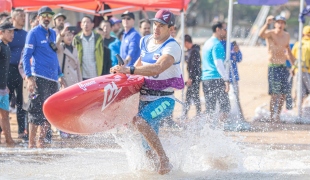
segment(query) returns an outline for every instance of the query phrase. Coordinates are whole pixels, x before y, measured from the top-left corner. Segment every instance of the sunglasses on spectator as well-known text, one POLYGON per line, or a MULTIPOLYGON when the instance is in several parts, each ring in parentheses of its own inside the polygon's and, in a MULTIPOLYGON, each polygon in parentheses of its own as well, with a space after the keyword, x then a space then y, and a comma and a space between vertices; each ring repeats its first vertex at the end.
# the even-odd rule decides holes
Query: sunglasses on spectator
POLYGON ((125 18, 127 17, 123 17, 122 20, 126 20, 124 19, 128 20, 132 20, 131 19, 130 17, 125 18))
POLYGON ((47 18, 52 18, 54 16, 52 14, 48 14, 47 13, 39 15, 44 18, 49 17, 47 18))

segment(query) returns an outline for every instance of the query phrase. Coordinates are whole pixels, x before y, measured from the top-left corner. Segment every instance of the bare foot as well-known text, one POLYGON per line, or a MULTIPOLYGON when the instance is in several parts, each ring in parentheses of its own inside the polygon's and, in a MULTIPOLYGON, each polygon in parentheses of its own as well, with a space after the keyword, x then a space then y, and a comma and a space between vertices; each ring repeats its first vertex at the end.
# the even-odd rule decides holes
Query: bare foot
POLYGON ((160 161, 160 163, 158 171, 159 174, 163 175, 168 173, 172 170, 173 166, 169 163, 169 159, 167 157, 165 158, 160 161))
POLYGON ((7 141, 6 142, 6 146, 11 148, 15 147, 16 144, 15 141, 11 140, 7 141))
POLYGON ((273 122, 276 123, 281 123, 280 117, 278 116, 276 116, 276 119, 275 117, 273 122))
POLYGON ((156 154, 151 150, 147 150, 149 151, 146 151, 146 156, 149 160, 152 165, 153 165, 156 170, 158 166, 159 168, 159 161, 156 154))
POLYGON ((39 138, 37 142, 37 148, 44 148, 44 138, 39 138))
POLYGON ((36 148, 35 143, 35 141, 29 140, 28 144, 28 148, 33 149, 31 148, 36 148))

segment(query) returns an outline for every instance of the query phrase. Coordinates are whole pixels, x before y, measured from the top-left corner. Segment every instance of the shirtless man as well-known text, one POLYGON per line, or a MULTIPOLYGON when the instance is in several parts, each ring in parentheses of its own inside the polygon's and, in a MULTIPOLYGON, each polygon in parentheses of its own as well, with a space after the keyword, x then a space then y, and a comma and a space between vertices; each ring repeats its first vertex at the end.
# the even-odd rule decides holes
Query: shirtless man
POLYGON ((264 25, 260 31, 259 36, 265 39, 267 45, 269 57, 268 58, 269 64, 268 71, 269 93, 271 95, 270 108, 270 120, 273 122, 280 122, 280 113, 288 90, 288 80, 289 74, 286 68, 286 64, 285 63, 287 59, 290 59, 291 63, 294 64, 295 59, 292 54, 289 46, 290 36, 284 29, 286 25, 286 19, 281 16, 268 16, 264 25), (267 30, 268 26, 274 22, 274 29, 270 30, 267 30), (277 107, 277 111, 275 113, 275 107, 277 107))

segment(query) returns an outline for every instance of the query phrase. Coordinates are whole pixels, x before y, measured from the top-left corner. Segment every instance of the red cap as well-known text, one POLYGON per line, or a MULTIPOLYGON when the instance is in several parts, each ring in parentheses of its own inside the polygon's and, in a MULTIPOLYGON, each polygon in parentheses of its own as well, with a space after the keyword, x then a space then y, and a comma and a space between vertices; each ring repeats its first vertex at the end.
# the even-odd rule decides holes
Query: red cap
POLYGON ((160 9, 162 10, 160 10, 156 13, 155 18, 149 19, 152 21, 156 21, 160 23, 169 25, 173 26, 175 23, 175 17, 173 13, 172 13, 168 10, 160 9))

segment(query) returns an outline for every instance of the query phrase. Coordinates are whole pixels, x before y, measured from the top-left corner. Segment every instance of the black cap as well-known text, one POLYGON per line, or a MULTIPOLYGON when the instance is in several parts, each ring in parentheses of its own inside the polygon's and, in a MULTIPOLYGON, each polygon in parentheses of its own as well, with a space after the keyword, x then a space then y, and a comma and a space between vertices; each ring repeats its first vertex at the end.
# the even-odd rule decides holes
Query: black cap
POLYGON ((63 17, 64 19, 65 20, 66 20, 66 16, 64 14, 60 13, 59 13, 55 15, 53 19, 55 20, 56 19, 59 17, 63 17))
POLYGON ((13 25, 11 25, 13 24, 7 21, 6 21, 0 24, 0 30, 10 30, 15 29, 13 25))
POLYGON ((44 13, 48 13, 54 15, 55 14, 50 7, 46 6, 41 7, 38 11, 38 15, 40 15, 44 13))
POLYGON ((133 19, 135 19, 135 17, 133 13, 129 11, 125 11, 121 16, 121 17, 128 16, 133 19))

